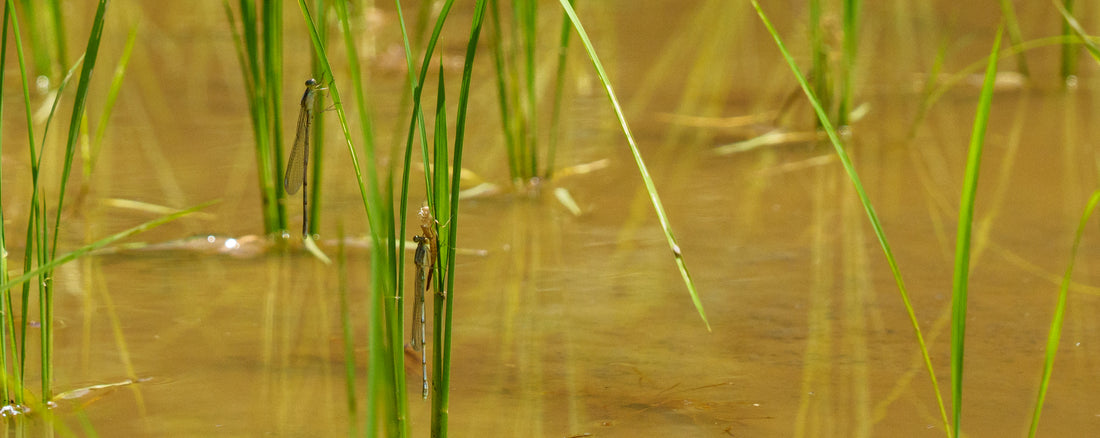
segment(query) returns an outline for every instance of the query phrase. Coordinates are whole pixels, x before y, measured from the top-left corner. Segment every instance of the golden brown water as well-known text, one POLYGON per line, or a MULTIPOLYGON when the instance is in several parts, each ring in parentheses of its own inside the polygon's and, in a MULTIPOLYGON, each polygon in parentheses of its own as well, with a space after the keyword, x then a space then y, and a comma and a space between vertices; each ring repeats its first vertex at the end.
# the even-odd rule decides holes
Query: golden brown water
MULTIPOLYGON (((538 197, 502 194, 463 201, 458 246, 488 253, 459 257, 456 280, 450 424, 453 436, 945 436, 933 390, 900 295, 849 181, 828 145, 794 143, 717 156, 712 149, 767 131, 765 126, 719 130, 669 116, 739 116, 777 110, 795 83, 748 4, 720 2, 580 9, 625 105, 713 327, 708 333, 691 304, 630 157, 586 61, 573 57, 561 167, 609 158, 609 168, 552 182, 571 191, 583 212, 575 217, 546 190, 538 197)), ((98 254, 57 272, 56 392, 139 377, 150 380, 85 396, 59 408, 67 424, 77 428, 74 405, 80 406, 100 436, 341 436, 348 432, 335 269, 299 251, 272 250, 242 258, 183 248, 98 254)), ((1058 47, 1028 53, 1036 83, 997 92, 977 199, 962 427, 971 436, 1016 436, 1027 430, 1037 390, 1051 315, 1079 214, 1096 183, 1095 64, 1082 57, 1080 85, 1067 93, 1055 85, 1058 47)), ((156 11, 113 3, 90 110, 95 115, 130 22, 141 21, 139 42, 88 195, 62 232, 70 248, 152 217, 115 206, 108 199, 138 200, 179 208, 218 198, 208 217, 183 219, 137 238, 157 243, 198 235, 244 236, 261 232, 254 156, 240 73, 220 4, 168 5, 156 11)), ((919 103, 919 88, 943 37, 951 41, 945 72, 956 72, 988 53, 997 19, 987 11, 954 11, 952 3, 921 8, 895 3, 867 5, 857 102, 870 104, 867 116, 852 127, 851 152, 900 264, 945 397, 949 397, 950 304, 956 211, 978 87, 962 84, 944 96, 908 140, 919 103)), ((1096 310, 1100 292, 1092 225, 1079 256, 1063 336, 1040 431, 1047 436, 1082 436, 1100 427, 1096 310)), ((465 168, 507 186, 489 52, 480 52, 465 168)), ((322 234, 333 237, 338 226, 362 235, 366 222, 344 146, 329 122, 322 234)), ((391 127, 408 122, 396 103, 405 72, 390 70, 382 58, 369 58, 380 145, 393 140, 391 127)), ((296 9, 288 3, 286 121, 294 120, 308 48, 296 9)), ((364 365, 368 253, 352 250, 350 260, 359 364, 364 365)), ((764 4, 805 65, 805 12, 764 4)), ((1058 32, 1056 14, 1036 6, 1019 13, 1032 36, 1058 32)), ((414 436, 426 436, 428 403, 419 401, 419 376, 408 376, 414 436)), ((24 148, 4 148, 4 185, 27 180, 24 148)), ((395 14, 383 5, 375 50, 384 54, 396 42, 395 14)), ((450 19, 457 35, 444 44, 445 55, 460 55, 468 14, 450 19)), ((4 202, 13 230, 22 230, 26 199, 4 202)), ((799 104, 787 127, 808 127, 807 106, 799 104)), ((73 34, 83 36, 87 13, 72 16, 73 34)), ((299 224, 298 198, 291 198, 291 229, 299 224)), ((5 126, 23 126, 20 116, 8 110, 5 126)), ((18 95, 11 66, 6 97, 18 95)))

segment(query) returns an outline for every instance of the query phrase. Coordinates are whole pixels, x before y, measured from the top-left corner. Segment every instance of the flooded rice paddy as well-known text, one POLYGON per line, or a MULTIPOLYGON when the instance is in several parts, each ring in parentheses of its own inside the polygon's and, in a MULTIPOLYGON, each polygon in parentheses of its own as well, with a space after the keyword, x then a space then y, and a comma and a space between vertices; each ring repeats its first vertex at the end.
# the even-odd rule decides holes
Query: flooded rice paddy
MULTIPOLYGON (((598 162, 594 170, 550 180, 535 194, 510 188, 489 50, 479 52, 464 167, 501 190, 461 202, 454 304, 450 426, 453 436, 799 436, 945 436, 936 398, 897 286, 846 174, 829 144, 805 139, 751 148, 739 143, 777 129, 796 134, 814 128, 808 106, 800 100, 778 115, 796 83, 748 3, 698 1, 579 7, 611 76, 664 202, 711 325, 709 332, 691 303, 613 115, 580 50, 571 59, 558 168, 598 162), (567 189, 581 211, 576 215, 553 195, 567 189)), ((94 115, 130 25, 138 23, 140 37, 98 162, 77 204, 64 214, 62 246, 71 248, 156 217, 121 200, 181 208, 216 199, 213 208, 129 239, 150 246, 113 248, 68 264, 56 273, 55 392, 138 379, 140 383, 98 388, 59 403, 60 419, 79 431, 78 412, 103 436, 342 436, 349 431, 336 270, 301 250, 274 245, 262 232, 254 153, 243 84, 224 13, 219 4, 170 2, 157 7, 115 1, 110 8, 99 81, 88 106, 94 115)), ((1050 322, 1077 223, 1097 179, 1096 63, 1082 56, 1077 87, 1064 90, 1057 78, 1059 46, 1028 51, 1032 80, 1006 73, 995 96, 977 198, 964 390, 963 429, 971 436, 1015 436, 1027 430, 1037 391, 1050 322)), ((899 262, 943 392, 949 398, 951 285, 958 200, 979 87, 963 79, 919 119, 921 91, 942 40, 949 41, 943 71, 950 75, 985 59, 997 28, 996 14, 962 10, 948 2, 919 7, 900 2, 866 4, 856 98, 866 114, 851 126, 848 146, 899 262)), ((1095 316, 1100 300, 1095 220, 1086 232, 1070 293, 1062 341, 1039 432, 1047 436, 1079 436, 1100 428, 1100 335, 1095 316)), ((334 255, 338 229, 346 229, 357 361, 365 365, 369 258, 366 219, 339 131, 330 121, 323 180, 321 248, 334 255)), ((408 113, 399 104, 405 80, 393 5, 378 4, 364 38, 379 145, 401 141, 408 113)), ((287 6, 286 96, 296 96, 308 71, 308 41, 296 7, 287 6)), ((806 66, 805 10, 768 1, 763 5, 806 66)), ((1060 30, 1056 11, 1030 4, 1020 14, 1025 32, 1048 36, 1060 30)), ((3 150, 4 187, 19 187, 29 171, 23 147, 3 150)), ((414 437, 427 435, 429 403, 419 400, 419 375, 408 375, 414 437)), ((8 230, 23 230, 28 200, 17 190, 3 193, 8 230)), ((442 56, 461 56, 469 10, 452 17, 442 56)), ((91 9, 69 17, 73 38, 84 38, 91 9)), ((557 3, 542 2, 540 24, 557 29, 557 3)), ((18 97, 17 72, 8 61, 4 97, 18 97)), ((298 198, 289 199, 291 230, 300 226, 298 198)), ((25 124, 17 110, 4 112, 5 127, 25 124)), ((19 145, 26 133, 4 130, 4 142, 19 145)), ((297 101, 286 102, 284 120, 295 120, 297 101)), ((416 194, 406 207, 411 216, 423 201, 416 194)), ((1006 56, 1000 68, 1011 73, 1016 61, 1006 56)))

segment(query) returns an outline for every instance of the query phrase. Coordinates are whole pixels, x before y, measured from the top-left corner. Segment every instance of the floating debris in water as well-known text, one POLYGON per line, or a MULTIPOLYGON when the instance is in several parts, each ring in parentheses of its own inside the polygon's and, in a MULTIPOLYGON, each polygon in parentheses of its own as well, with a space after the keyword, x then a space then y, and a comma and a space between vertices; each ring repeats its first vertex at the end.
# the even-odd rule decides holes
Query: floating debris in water
POLYGON ((0 417, 6 418, 21 415, 27 414, 31 412, 30 408, 24 405, 14 404, 8 404, 0 407, 0 417))

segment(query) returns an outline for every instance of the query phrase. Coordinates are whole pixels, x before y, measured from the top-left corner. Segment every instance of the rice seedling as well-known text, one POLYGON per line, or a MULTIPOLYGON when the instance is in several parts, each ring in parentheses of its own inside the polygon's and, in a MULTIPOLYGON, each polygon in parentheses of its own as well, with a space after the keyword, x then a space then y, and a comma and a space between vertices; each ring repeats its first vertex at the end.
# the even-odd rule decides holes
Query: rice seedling
MULTIPOLYGON (((1063 18, 1063 26, 1072 32, 1072 36, 1064 31, 1060 41, 1063 42, 1063 50, 1072 43, 1078 43, 1083 44, 1092 57, 1098 62, 1100 62, 1100 48, 1081 26, 1073 16, 1069 9, 1055 0, 1052 2, 1063 18)), ((1068 4, 1072 5, 1072 1, 1067 1, 1068 4)))
MULTIPOLYGON (((1000 3, 1002 15, 1004 18, 1006 30, 1009 37, 1009 41, 1012 46, 1016 46, 1021 44, 1025 41, 1022 34, 1016 14, 1014 4, 1009 0, 1001 0, 1000 3)), ((1018 52, 1016 56, 1018 72, 1025 76, 1029 76, 1030 72, 1024 52, 1018 52)))
POLYGON ((965 353, 965 335, 970 265, 971 233, 973 221, 973 213, 982 154, 993 94, 993 88, 996 75, 1003 26, 998 29, 987 67, 984 82, 975 115, 959 209, 958 228, 956 236, 955 267, 952 294, 952 357, 951 355, 953 428, 949 436, 961 436, 962 385, 965 353))
POLYGON ((103 107, 102 114, 91 141, 82 142, 82 156, 86 157, 83 169, 84 184, 87 185, 102 148, 102 144, 111 114, 122 88, 123 80, 138 34, 138 26, 134 25, 130 32, 115 70, 109 90, 103 107))
POLYGON ((826 41, 826 30, 822 15, 822 0, 810 0, 808 4, 811 59, 811 72, 810 76, 815 94, 820 100, 820 104, 831 112, 834 104, 834 89, 831 80, 831 66, 829 61, 831 48, 826 41))
MULTIPOLYGON (((338 2, 333 6, 343 34, 354 100, 361 128, 365 166, 361 166, 340 98, 339 85, 334 82, 329 86, 336 114, 342 128, 372 234, 372 244, 370 301, 372 318, 367 335, 370 346, 366 399, 371 401, 367 407, 366 426, 368 431, 386 431, 390 434, 405 436, 409 433, 407 397, 404 390, 404 351, 399 348, 404 332, 403 298, 404 240, 400 235, 407 220, 402 206, 407 204, 413 142, 418 128, 422 139, 426 139, 421 100, 427 72, 452 2, 444 3, 431 36, 427 41, 422 64, 418 69, 410 68, 410 87, 413 93, 413 101, 403 161, 394 160, 383 178, 379 175, 366 95, 346 5, 338 2), (399 200, 395 206, 393 177, 396 165, 402 165, 399 200)), ((444 436, 446 431, 449 392, 450 328, 451 301, 446 299, 453 286, 455 239, 458 220, 457 193, 471 74, 485 3, 480 1, 476 7, 459 95, 453 146, 448 136, 443 75, 437 88, 435 128, 430 150, 427 142, 421 142, 426 172, 428 206, 422 226, 424 236, 437 236, 431 255, 438 269, 433 281, 425 280, 434 291, 433 314, 436 328, 433 334, 432 417, 433 436, 444 436), (443 225, 428 217, 433 214, 445 219, 443 225)), ((331 76, 330 61, 314 19, 304 0, 300 0, 299 5, 308 27, 321 74, 331 76)), ((401 21, 407 61, 412 65, 413 57, 400 8, 397 2, 398 17, 401 21)))
MULTIPOLYGON (((57 247, 66 190, 59 190, 51 243, 45 198, 39 195, 41 184, 39 170, 44 149, 35 154, 34 130, 30 114, 29 90, 18 20, 13 15, 7 14, 11 21, 20 68, 28 126, 28 134, 32 167, 32 191, 27 234, 27 243, 24 258, 24 278, 38 277, 38 289, 39 317, 42 322, 40 341, 41 395, 46 401, 51 397, 52 365, 52 320, 52 285, 50 278, 53 270, 48 268, 56 259, 57 247), (38 274, 29 276, 30 271, 38 274), (40 267, 36 272, 34 266, 40 267)), ((87 48, 83 57, 81 75, 77 87, 65 149, 65 155, 59 187, 66 187, 70 173, 90 82, 91 71, 95 64, 102 32, 106 2, 102 1, 98 6, 87 48)), ((25 321, 19 335, 21 348, 16 371, 17 380, 22 381, 23 368, 25 364, 26 332, 25 321)), ((21 315, 27 315, 30 292, 30 283, 18 283, 23 285, 21 315)), ((18 404, 22 399, 21 390, 16 393, 15 399, 18 404)), ((6 4, 7 9, 14 10, 14 3, 10 0, 6 4)), ((48 121, 43 134, 43 146, 49 126, 48 121)), ((50 119, 57 104, 55 100, 50 119)), ((12 323, 10 332, 16 332, 12 323)), ((5 285, 4 290, 11 286, 5 285)))
POLYGON ((19 2, 24 17, 23 21, 27 24, 27 32, 30 37, 31 52, 33 56, 34 70, 39 76, 55 77, 64 71, 67 60, 67 46, 64 19, 61 9, 59 0, 41 1, 23 1, 19 2))
POLYGON ((493 31, 489 38, 492 49, 500 114, 511 179, 515 187, 537 186, 540 180, 553 176, 560 125, 561 106, 571 32, 571 25, 567 16, 563 14, 559 33, 553 91, 551 98, 550 119, 547 140, 540 139, 540 102, 544 100, 539 90, 538 75, 539 63, 537 45, 539 11, 537 2, 529 0, 517 0, 510 3, 511 19, 502 19, 500 2, 495 0, 489 3, 489 18, 493 31))
MULTIPOLYGON (((1076 44, 1067 44, 1062 46, 1062 61, 1060 67, 1060 72, 1063 80, 1068 84, 1071 78, 1076 74, 1077 52, 1076 44)), ((1065 16, 1072 17, 1074 9, 1075 0, 1063 0, 1062 4, 1055 3, 1065 16)), ((1069 20, 1064 20, 1062 26, 1062 37, 1069 37, 1074 34, 1074 30, 1069 20)))
MULTIPOLYGON (((311 236, 316 235, 319 231, 319 224, 321 220, 323 196, 322 198, 323 165, 325 130, 325 111, 314 111, 312 125, 313 126, 311 143, 312 147, 312 156, 307 157, 312 165, 310 172, 313 177, 313 182, 310 186, 309 199, 313 199, 308 215, 304 216, 304 221, 308 220, 308 229, 305 234, 311 236)), ((322 22, 326 22, 325 18, 332 9, 331 4, 326 0, 316 0, 314 7, 322 22)), ((310 71, 320 71, 319 61, 315 53, 311 52, 310 61, 310 71)), ((319 26, 318 31, 319 37, 323 43, 327 43, 328 37, 328 26, 319 26)), ((303 192, 303 197, 307 196, 303 192)))
POLYGON ((840 85, 840 100, 837 112, 837 119, 838 125, 843 126, 848 124, 851 110, 855 82, 856 58, 858 54, 858 36, 860 5, 860 0, 845 0, 842 7, 843 17, 843 44, 840 85))
MULTIPOLYGON (((35 128, 31 114, 30 81, 24 55, 22 35, 12 0, 8 0, 4 6, 3 31, 4 37, 0 52, 0 65, 6 64, 8 52, 8 29, 12 31, 21 82, 30 156, 31 174, 28 184, 31 188, 22 275, 10 278, 9 272, 8 241, 4 227, 0 224, 0 304, 3 316, 0 326, 0 370, 6 377, 0 380, 0 391, 8 404, 3 409, 5 415, 25 413, 29 410, 45 413, 51 424, 59 433, 68 434, 63 424, 53 420, 46 410, 47 404, 53 400, 53 367, 54 293, 53 272, 60 266, 114 242, 173 220, 193 212, 207 204, 165 216, 104 238, 63 254, 59 252, 66 192, 79 138, 86 127, 86 103, 101 41, 107 1, 99 2, 86 48, 79 60, 60 82, 39 140, 35 139, 35 128), (78 66, 80 72, 64 149, 64 161, 59 164, 61 171, 55 204, 49 206, 43 189, 46 184, 40 171, 46 151, 46 140, 50 125, 57 112, 59 99, 78 66), (40 394, 36 396, 29 392, 25 378, 31 365, 28 348, 31 319, 40 320, 37 364, 40 377, 40 394), (32 301, 37 303, 37 315, 30 315, 32 301), (56 211, 52 225, 48 213, 49 209, 56 211), (32 284, 37 294, 32 297, 32 284)), ((109 117, 110 104, 103 111, 103 117, 109 117)), ((4 103, 0 97, 0 109, 4 103)))
MULTIPOLYGON (((423 238, 435 238, 433 255, 436 259, 436 281, 428 286, 433 288, 433 319, 435 329, 433 333, 431 408, 431 436, 446 436, 449 419, 451 350, 454 280, 457 241, 459 186, 461 176, 465 134, 473 67, 482 25, 487 5, 485 1, 477 1, 467 41, 455 119, 455 130, 452 144, 447 131, 446 96, 444 76, 441 67, 437 87, 435 129, 430 154, 425 143, 421 142, 425 171, 427 210, 422 209, 420 215, 423 238), (445 220, 441 225, 437 218, 445 220)), ((420 113, 422 91, 433 54, 452 3, 448 1, 443 6, 427 44, 420 67, 416 70, 410 69, 410 81, 414 70, 419 72, 413 91, 413 106, 405 149, 406 164, 402 170, 402 180, 407 182, 410 167, 408 158, 412 145, 414 128, 423 118, 420 113)), ((411 64, 413 54, 409 49, 407 34, 403 34, 406 46, 406 58, 411 64)), ((407 185, 403 184, 401 197, 403 206, 407 195, 407 185)), ((406 222, 403 214, 401 224, 406 222)))
POLYGON ((1038 387, 1039 389, 1030 425, 1028 437, 1032 437, 1036 435, 1046 395, 1048 391, 1055 358, 1061 337, 1063 323, 1066 310, 1069 287, 1078 251, 1085 228, 1100 199, 1100 191, 1094 191, 1087 203, 1077 228, 1071 248, 1069 260, 1060 288, 1049 331, 1042 373, 1038 387))
POLYGON ((809 41, 811 56, 811 65, 809 77, 820 102, 827 113, 836 113, 832 120, 838 126, 848 125, 850 121, 856 82, 856 64, 858 53, 861 0, 844 0, 841 5, 840 16, 841 27, 837 30, 830 15, 824 8, 822 0, 811 0, 808 4, 808 15, 809 41), (835 66, 831 60, 839 57, 839 61, 835 66), (840 57, 832 55, 839 49, 840 57), (832 47, 837 43, 841 44, 839 48, 832 47))
POLYGON ((282 2, 263 2, 257 7, 255 0, 243 0, 239 1, 240 30, 228 0, 224 0, 223 4, 233 35, 238 58, 241 68, 252 127, 261 200, 264 233, 274 235, 284 232, 287 228, 286 192, 279 189, 279 182, 284 181, 282 154, 283 135, 282 110, 283 101, 282 90, 283 37, 282 12, 282 2))

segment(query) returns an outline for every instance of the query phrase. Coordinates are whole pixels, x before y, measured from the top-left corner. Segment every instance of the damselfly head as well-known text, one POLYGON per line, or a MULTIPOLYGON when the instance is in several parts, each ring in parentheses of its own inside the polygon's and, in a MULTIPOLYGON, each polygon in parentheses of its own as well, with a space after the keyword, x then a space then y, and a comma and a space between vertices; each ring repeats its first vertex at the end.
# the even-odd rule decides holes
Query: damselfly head
POLYGON ((312 87, 317 85, 318 83, 315 79, 311 78, 305 82, 305 85, 308 87, 312 87))

